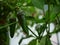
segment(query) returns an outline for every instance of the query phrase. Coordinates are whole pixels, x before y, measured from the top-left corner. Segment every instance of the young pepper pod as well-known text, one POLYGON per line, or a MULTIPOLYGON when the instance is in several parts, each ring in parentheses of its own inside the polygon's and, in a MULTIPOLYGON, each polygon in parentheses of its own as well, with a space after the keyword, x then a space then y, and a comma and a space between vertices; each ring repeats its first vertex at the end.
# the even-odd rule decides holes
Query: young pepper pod
POLYGON ((26 20, 24 13, 22 11, 18 11, 17 14, 18 21, 22 28, 24 33, 28 35, 29 35, 29 31, 28 30, 26 20))
POLYGON ((16 22, 16 18, 12 18, 8 20, 11 22, 8 23, 13 23, 15 24, 10 25, 10 35, 12 39, 13 37, 15 32, 16 24, 14 22, 16 22))

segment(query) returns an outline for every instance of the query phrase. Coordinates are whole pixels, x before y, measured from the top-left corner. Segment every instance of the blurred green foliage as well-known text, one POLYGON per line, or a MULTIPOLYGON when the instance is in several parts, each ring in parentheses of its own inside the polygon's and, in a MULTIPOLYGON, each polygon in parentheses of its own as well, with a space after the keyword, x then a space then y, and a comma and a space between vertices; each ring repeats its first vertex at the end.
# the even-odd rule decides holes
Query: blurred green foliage
POLYGON ((51 43, 50 36, 53 34, 60 32, 60 0, 0 0, 0 45, 10 45, 8 44, 9 42, 8 32, 10 29, 10 33, 11 39, 14 35, 15 31, 21 27, 23 31, 26 36, 24 39, 26 39, 28 37, 29 38, 30 37, 29 32, 30 30, 31 32, 34 36, 31 37, 37 36, 36 37, 36 38, 31 41, 28 45, 53 45, 51 43), (35 24, 37 24, 35 28, 36 32, 37 30, 38 36, 30 29, 29 28, 28 26, 32 26, 31 27, 35 24), (53 23, 55 27, 56 28, 52 31, 54 32, 50 32, 50 23, 53 23), (44 6, 47 5, 48 7, 48 11, 47 9, 45 13, 45 9, 44 6), (48 33, 44 36, 43 37, 44 32, 45 31, 48 33), (43 16, 43 18, 39 19, 39 16, 43 16), (40 11, 41 9, 43 13, 41 15, 40 11), (18 23, 20 25, 18 28, 18 23), (43 25, 40 24, 43 23, 43 25))

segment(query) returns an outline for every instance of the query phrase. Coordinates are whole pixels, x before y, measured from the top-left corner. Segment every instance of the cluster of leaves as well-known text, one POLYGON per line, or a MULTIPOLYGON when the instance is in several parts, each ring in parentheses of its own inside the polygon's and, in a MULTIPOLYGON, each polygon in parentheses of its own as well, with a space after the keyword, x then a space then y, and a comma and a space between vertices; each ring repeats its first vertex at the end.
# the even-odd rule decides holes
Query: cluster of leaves
MULTIPOLYGON (((1 7, 0 5, 0 25, 1 25, 3 26, 0 26, 0 30, 1 36, 3 36, 1 35, 4 34, 6 35, 6 33, 3 33, 4 31, 6 32, 8 32, 3 29, 6 27, 8 28, 8 26, 10 31, 10 35, 13 39, 14 34, 17 29, 18 25, 17 25, 19 22, 20 27, 21 26, 24 33, 25 35, 26 33, 26 37, 21 39, 19 43, 19 44, 23 41, 21 40, 31 37, 35 37, 33 36, 37 37, 31 41, 28 45, 42 45, 40 44, 45 45, 52 45, 51 42, 51 40, 50 39, 52 34, 60 32, 60 25, 59 27, 60 23, 60 0, 1 0, 0 3, 1 7), (28 25, 32 26, 36 23, 37 24, 35 28, 38 34, 38 37, 28 26, 28 25), (53 32, 50 32, 50 23, 54 23, 56 28, 55 28, 53 32), (41 13, 37 14, 38 11, 36 9, 40 10, 40 8, 43 12, 43 18, 41 19, 37 18, 41 15, 39 14, 41 13), (48 7, 48 11, 47 9, 45 13, 45 9, 44 6, 47 5, 48 7), (31 31, 31 32, 34 36, 29 35, 29 31, 31 31), (44 36, 43 37, 44 32, 45 31, 48 33, 44 36), (44 23, 41 25, 39 24, 44 23), (4 30, 2 31, 1 33, 1 30, 4 30), (17 21, 18 18, 18 22, 17 21)), ((6 45, 4 44, 3 44, 1 45, 6 45)))

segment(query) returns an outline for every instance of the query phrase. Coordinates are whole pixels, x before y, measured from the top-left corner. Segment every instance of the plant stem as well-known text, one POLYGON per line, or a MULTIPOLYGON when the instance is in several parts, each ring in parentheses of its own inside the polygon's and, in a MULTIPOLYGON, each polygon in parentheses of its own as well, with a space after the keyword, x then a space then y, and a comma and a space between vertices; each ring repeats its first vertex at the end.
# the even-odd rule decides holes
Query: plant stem
POLYGON ((8 24, 0 27, 0 29, 4 28, 10 25, 17 23, 18 22, 13 22, 15 23, 8 24))
POLYGON ((59 45, 59 37, 58 33, 56 34, 57 38, 57 43, 58 41, 57 45, 59 45))
POLYGON ((37 37, 39 37, 28 27, 27 27, 31 32, 33 34, 37 37))
MULTIPOLYGON (((58 27, 60 22, 60 21, 58 16, 59 12, 57 15, 57 19, 58 27)), ((59 42, 59 36, 57 32, 56 36, 57 36, 58 45, 60 45, 59 42)))
POLYGON ((48 25, 48 33, 50 30, 50 2, 48 2, 48 22, 49 20, 48 25))
POLYGON ((46 42, 45 44, 48 45, 47 40, 47 38, 50 38, 50 0, 46 0, 48 1, 48 14, 46 20, 47 18, 47 22, 46 23, 48 24, 48 28, 46 30, 47 33, 46 42))

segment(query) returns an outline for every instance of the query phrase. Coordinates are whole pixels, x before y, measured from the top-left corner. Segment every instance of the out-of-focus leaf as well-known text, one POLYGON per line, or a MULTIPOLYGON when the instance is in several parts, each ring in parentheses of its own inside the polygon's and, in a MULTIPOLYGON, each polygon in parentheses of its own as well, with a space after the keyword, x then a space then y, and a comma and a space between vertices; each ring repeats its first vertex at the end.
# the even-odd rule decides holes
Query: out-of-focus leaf
POLYGON ((49 17, 49 15, 48 15, 48 11, 46 11, 46 15, 44 16, 45 17, 45 21, 48 22, 48 19, 50 18, 50 22, 54 22, 56 20, 56 15, 55 12, 54 12, 51 10, 51 12, 50 12, 50 17, 49 17), (49 17, 49 18, 48 17, 49 17))
POLYGON ((15 8, 16 5, 18 1, 16 0, 8 0, 5 2, 9 3, 7 4, 13 8, 15 8))
POLYGON ((31 16, 26 16, 26 18, 28 25, 33 26, 33 25, 35 22, 35 18, 31 16))
POLYGON ((52 45, 50 39, 46 36, 44 36, 40 41, 40 45, 42 44, 43 45, 52 45))
POLYGON ((29 20, 34 20, 35 18, 31 16, 26 16, 26 19, 29 20))
POLYGON ((50 38, 50 35, 47 34, 46 37, 46 41, 45 45, 52 45, 50 38))
POLYGON ((45 19, 44 18, 42 19, 37 19, 31 16, 25 16, 26 18, 26 20, 28 20, 32 22, 34 21, 34 23, 45 23, 45 19))
POLYGON ((49 1, 48 3, 48 0, 45 0, 45 4, 48 4, 50 2, 50 4, 54 6, 59 5, 60 5, 60 1, 58 0, 49 0, 49 1))
POLYGON ((56 0, 56 4, 59 5, 60 3, 60 1, 58 0, 56 0))
MULTIPOLYGON (((54 22, 59 14, 60 12, 59 8, 60 8, 59 4, 58 6, 55 6, 51 5, 50 8, 50 22, 54 22)), ((48 12, 46 12, 46 15, 48 15, 48 12)), ((48 18, 48 16, 44 16, 47 18, 48 18)))
POLYGON ((28 16, 32 16, 32 13, 35 13, 35 7, 33 6, 26 6, 21 8, 23 9, 21 10, 24 10, 27 17, 28 16))
POLYGON ((52 45, 51 40, 48 38, 47 37, 46 45, 52 45))
POLYGON ((27 6, 33 6, 32 2, 31 2, 26 5, 27 6))
POLYGON ((26 18, 26 20, 28 20, 34 23, 45 23, 45 19, 44 18, 42 19, 35 18, 31 16, 25 16, 26 18))
POLYGON ((37 39, 33 39, 28 45, 36 45, 37 43, 37 39))
POLYGON ((50 22, 51 22, 55 21, 56 17, 56 14, 52 12, 50 16, 50 22))
POLYGON ((45 4, 48 4, 50 1, 50 4, 55 5, 56 4, 56 0, 45 0, 45 4), (48 3, 48 1, 49 1, 49 2, 48 3))
POLYGON ((60 16, 60 12, 58 16, 59 18, 60 16))
POLYGON ((42 44, 43 45, 47 44, 46 43, 46 36, 44 37, 40 40, 40 45, 42 44))
POLYGON ((60 5, 56 6, 53 7, 53 12, 56 14, 60 12, 60 5))
POLYGON ((30 0, 26 0, 27 3, 30 3, 32 1, 30 0))
POLYGON ((31 13, 35 12, 35 10, 34 6, 31 6, 28 8, 30 12, 31 13))
POLYGON ((11 10, 11 8, 7 5, 8 4, 2 1, 0 1, 0 18, 3 18, 1 17, 2 15, 4 19, 6 19, 8 15, 11 10))
POLYGON ((43 9, 44 7, 44 2, 46 1, 42 0, 31 0, 34 6, 40 9, 43 9))
POLYGON ((45 19, 35 19, 36 21, 34 22, 39 23, 45 23, 45 19))
POLYGON ((25 6, 33 6, 32 1, 30 0, 26 0, 27 5, 25 6))
POLYGON ((46 22, 49 23, 50 21, 49 22, 50 16, 48 15, 48 11, 46 11, 44 18, 43 18, 45 22, 46 24, 46 22))

